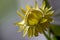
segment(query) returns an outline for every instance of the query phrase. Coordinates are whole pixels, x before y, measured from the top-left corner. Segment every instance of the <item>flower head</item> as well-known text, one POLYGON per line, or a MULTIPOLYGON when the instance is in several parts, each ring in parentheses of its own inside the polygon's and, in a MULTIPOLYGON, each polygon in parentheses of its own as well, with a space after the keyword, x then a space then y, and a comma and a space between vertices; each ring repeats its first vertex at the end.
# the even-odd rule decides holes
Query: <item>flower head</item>
POLYGON ((24 37, 27 33, 29 37, 36 36, 38 36, 38 33, 43 33, 43 31, 44 31, 49 27, 50 23, 50 21, 51 23, 53 19, 51 17, 53 16, 54 10, 53 12, 52 7, 48 8, 48 6, 47 8, 44 2, 43 5, 39 8, 36 0, 35 2, 35 6, 33 7, 31 7, 27 5, 26 8, 28 10, 25 11, 22 7, 21 10, 23 14, 24 12, 24 16, 18 11, 17 10, 18 15, 22 18, 22 21, 20 22, 18 22, 15 24, 19 26, 19 30, 17 31, 21 32, 19 31, 23 31, 24 34, 23 35, 24 37))

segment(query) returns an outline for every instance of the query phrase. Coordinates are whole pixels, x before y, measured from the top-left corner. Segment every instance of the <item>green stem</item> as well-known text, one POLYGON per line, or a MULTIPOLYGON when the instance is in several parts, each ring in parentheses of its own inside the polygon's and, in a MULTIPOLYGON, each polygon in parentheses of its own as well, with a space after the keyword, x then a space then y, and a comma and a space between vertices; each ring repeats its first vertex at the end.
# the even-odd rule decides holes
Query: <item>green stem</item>
POLYGON ((43 31, 45 37, 49 40, 51 40, 51 38, 43 31))

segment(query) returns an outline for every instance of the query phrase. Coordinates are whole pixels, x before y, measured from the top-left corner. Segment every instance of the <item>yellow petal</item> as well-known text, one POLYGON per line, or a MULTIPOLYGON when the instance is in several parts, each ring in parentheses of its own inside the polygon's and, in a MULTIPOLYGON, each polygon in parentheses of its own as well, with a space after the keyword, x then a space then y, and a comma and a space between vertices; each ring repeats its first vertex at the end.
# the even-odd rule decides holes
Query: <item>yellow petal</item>
POLYGON ((29 27, 30 26, 27 26, 24 28, 23 37, 27 34, 29 27))
POLYGON ((23 20, 24 18, 24 17, 18 10, 17 13, 23 20))
POLYGON ((14 24, 19 25, 24 25, 25 21, 24 20, 20 22, 17 22, 14 24))
POLYGON ((31 14, 35 16, 34 17, 38 18, 39 19, 44 16, 43 15, 39 10, 32 10, 31 14))
POLYGON ((34 27, 31 26, 28 30, 28 37, 33 37, 31 36, 35 35, 35 27, 33 26, 34 27))
POLYGON ((30 25, 34 25, 38 23, 38 19, 37 19, 31 14, 29 14, 27 20, 28 24, 30 25))
POLYGON ((50 17, 54 15, 54 11, 50 11, 46 14, 48 18, 48 15, 50 17))
POLYGON ((20 22, 16 22, 15 25, 20 26, 18 28, 18 32, 22 31, 25 27, 24 24, 25 26, 24 22, 25 23, 24 21, 20 22))
POLYGON ((46 14, 53 14, 54 12, 55 11, 50 11, 46 14))
POLYGON ((35 2, 35 8, 38 9, 38 4, 36 0, 34 0, 35 2))
POLYGON ((48 21, 47 20, 46 18, 42 18, 42 21, 41 19, 40 23, 44 23, 48 21))
POLYGON ((44 32, 42 30, 42 28, 39 24, 36 28, 36 30, 40 33, 44 32))
POLYGON ((29 27, 28 32, 28 37, 32 37, 29 35, 31 35, 31 31, 29 27))
POLYGON ((35 33, 34 36, 38 36, 38 32, 36 27, 35 29, 35 33))
POLYGON ((46 5, 44 0, 42 5, 41 8, 42 9, 44 10, 46 5))
POLYGON ((38 20, 36 19, 32 19, 28 21, 30 25, 33 25, 38 24, 38 20))
POLYGON ((31 26, 28 30, 28 37, 32 37, 33 35, 33 28, 31 26))
POLYGON ((46 14, 48 11, 48 7, 46 7, 44 11, 46 14))
POLYGON ((21 6, 20 10, 21 8, 22 13, 26 14, 26 12, 21 6))
POLYGON ((29 10, 31 9, 31 7, 27 5, 26 4, 26 9, 29 10))
POLYGON ((48 12, 52 10, 52 7, 51 7, 46 10, 48 12))
POLYGON ((33 27, 33 36, 35 33, 35 28, 37 27, 33 27))

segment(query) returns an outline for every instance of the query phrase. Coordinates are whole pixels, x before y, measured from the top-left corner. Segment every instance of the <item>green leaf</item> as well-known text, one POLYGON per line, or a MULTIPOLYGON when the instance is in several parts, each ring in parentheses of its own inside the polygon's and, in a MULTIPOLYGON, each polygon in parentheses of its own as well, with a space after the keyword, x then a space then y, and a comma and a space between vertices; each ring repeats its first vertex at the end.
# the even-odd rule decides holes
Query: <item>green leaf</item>
POLYGON ((52 32, 57 36, 60 36, 60 25, 56 25, 52 24, 51 27, 52 32))
POLYGON ((54 36, 53 35, 52 40, 56 40, 58 39, 54 36))

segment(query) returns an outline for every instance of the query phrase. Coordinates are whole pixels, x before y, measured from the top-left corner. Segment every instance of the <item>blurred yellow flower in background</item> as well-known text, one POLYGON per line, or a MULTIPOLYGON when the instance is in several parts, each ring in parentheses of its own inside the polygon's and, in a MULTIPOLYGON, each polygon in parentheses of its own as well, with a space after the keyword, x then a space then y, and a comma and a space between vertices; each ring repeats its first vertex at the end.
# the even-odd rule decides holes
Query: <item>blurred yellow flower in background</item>
POLYGON ((27 5, 26 7, 27 10, 25 10, 22 7, 21 10, 23 14, 20 13, 20 11, 17 11, 18 15, 22 18, 22 21, 21 22, 17 22, 16 25, 19 26, 18 32, 23 31, 23 36, 25 36, 26 34, 28 34, 28 37, 32 37, 32 36, 38 36, 38 33, 43 33, 43 31, 46 31, 47 28, 49 27, 51 21, 52 23, 53 19, 52 19, 53 13, 55 12, 52 10, 52 7, 48 8, 48 7, 47 8, 45 2, 43 2, 42 6, 40 8, 38 7, 37 1, 35 1, 35 6, 34 7, 31 7, 27 5), (23 15, 24 14, 24 15, 23 15))

